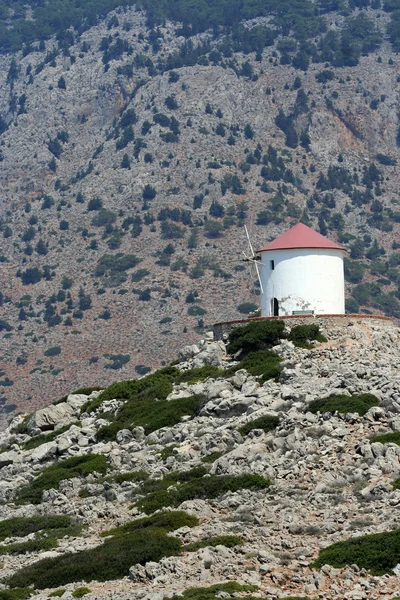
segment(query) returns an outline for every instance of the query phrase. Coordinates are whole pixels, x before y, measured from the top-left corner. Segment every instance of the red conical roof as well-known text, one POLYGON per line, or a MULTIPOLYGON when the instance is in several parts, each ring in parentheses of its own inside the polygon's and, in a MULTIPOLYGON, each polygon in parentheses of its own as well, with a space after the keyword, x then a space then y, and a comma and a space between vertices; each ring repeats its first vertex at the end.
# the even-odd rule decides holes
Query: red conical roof
POLYGON ((290 249, 310 248, 321 249, 333 249, 345 251, 345 248, 334 242, 328 239, 302 223, 299 223, 256 252, 262 252, 266 251, 290 249))

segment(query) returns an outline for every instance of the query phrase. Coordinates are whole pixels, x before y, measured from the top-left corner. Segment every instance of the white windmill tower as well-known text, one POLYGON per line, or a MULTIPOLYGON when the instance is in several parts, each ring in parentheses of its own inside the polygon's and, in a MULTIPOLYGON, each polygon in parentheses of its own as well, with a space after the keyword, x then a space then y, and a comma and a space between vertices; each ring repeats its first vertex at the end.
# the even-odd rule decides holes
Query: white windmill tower
POLYGON ((245 260, 254 264, 260 284, 261 298, 261 317, 315 314, 345 314, 344 266, 343 260, 346 249, 301 223, 298 224, 259 250, 254 252, 247 228, 245 228, 251 256, 245 256, 245 260))

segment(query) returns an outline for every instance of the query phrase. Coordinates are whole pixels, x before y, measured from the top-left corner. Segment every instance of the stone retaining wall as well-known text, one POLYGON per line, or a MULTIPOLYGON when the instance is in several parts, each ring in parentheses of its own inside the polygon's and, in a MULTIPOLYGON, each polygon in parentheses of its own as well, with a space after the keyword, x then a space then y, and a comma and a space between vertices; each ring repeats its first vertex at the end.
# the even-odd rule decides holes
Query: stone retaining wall
POLYGON ((307 324, 311 322, 319 325, 321 332, 325 332, 329 335, 329 331, 334 329, 351 327, 358 324, 362 324, 376 330, 383 330, 395 327, 392 318, 376 315, 352 314, 346 315, 316 315, 292 316, 270 317, 257 317, 240 320, 216 323, 213 327, 214 335, 214 340, 220 340, 233 329, 255 321, 276 320, 283 320, 289 329, 295 326, 300 325, 307 324))

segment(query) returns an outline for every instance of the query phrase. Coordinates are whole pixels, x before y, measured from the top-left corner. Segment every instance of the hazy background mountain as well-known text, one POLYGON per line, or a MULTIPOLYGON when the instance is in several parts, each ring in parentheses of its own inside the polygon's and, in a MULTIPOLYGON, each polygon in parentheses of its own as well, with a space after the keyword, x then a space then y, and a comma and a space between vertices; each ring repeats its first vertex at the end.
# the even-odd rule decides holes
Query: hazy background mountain
POLYGON ((1 402, 3 413, 37 408, 82 385, 101 385, 147 372, 215 321, 237 319, 258 306, 259 287, 240 257, 247 248, 243 224, 249 225, 255 247, 265 243, 300 220, 347 246, 348 312, 369 311, 400 317, 399 288, 400 240, 398 234, 400 218, 397 165, 399 158, 399 95, 400 1, 334 1, 196 2, 165 3, 148 0, 140 4, 111 1, 10 2, 0 1, 0 258, 1 402))

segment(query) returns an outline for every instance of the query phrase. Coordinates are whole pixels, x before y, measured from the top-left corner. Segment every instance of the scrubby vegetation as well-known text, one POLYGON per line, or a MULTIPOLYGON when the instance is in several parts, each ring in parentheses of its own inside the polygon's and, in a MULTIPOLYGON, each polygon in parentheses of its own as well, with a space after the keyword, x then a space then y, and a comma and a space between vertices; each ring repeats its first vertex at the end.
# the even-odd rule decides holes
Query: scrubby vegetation
POLYGON ((261 384, 269 379, 278 379, 281 371, 280 363, 282 360, 280 356, 270 350, 261 350, 259 351, 250 353, 234 367, 228 370, 228 374, 231 374, 240 369, 245 369, 252 375, 260 377, 261 384))
POLYGON ((80 425, 80 421, 76 421, 75 423, 67 425, 59 429, 55 430, 51 432, 41 434, 34 436, 29 440, 22 445, 23 450, 30 450, 40 446, 41 445, 48 442, 53 441, 56 437, 69 430, 72 425, 80 425))
POLYGON ((39 476, 26 486, 21 488, 17 494, 16 503, 23 503, 30 502, 37 505, 41 502, 43 491, 51 489, 57 489, 60 481, 77 477, 84 477, 92 473, 99 473, 104 475, 108 467, 105 455, 91 454, 81 456, 75 456, 59 462, 43 470, 39 476))
POLYGON ((130 428, 138 426, 144 427, 145 433, 148 434, 163 427, 171 427, 180 421, 183 416, 194 416, 198 414, 202 403, 202 398, 196 395, 188 397, 168 401, 154 398, 153 403, 146 394, 144 397, 138 396, 134 402, 127 403, 121 410, 115 420, 111 425, 102 427, 98 430, 97 437, 100 440, 110 440, 114 439, 118 431, 125 428, 130 428))
POLYGON ((318 324, 305 324, 303 325, 294 326, 291 330, 288 339, 293 342, 295 346, 309 349, 313 347, 312 341, 325 342, 328 340, 320 333, 318 324))
POLYGON ((362 416, 372 407, 379 405, 379 399, 372 394, 367 393, 365 394, 361 394, 349 396, 343 395, 339 395, 318 399, 311 402, 308 407, 311 412, 315 414, 318 412, 322 413, 329 412, 333 413, 336 412, 343 414, 350 413, 357 413, 362 416))
MULTIPOLYGON (((234 581, 231 581, 227 583, 216 584, 208 587, 190 588, 181 593, 183 594, 175 595, 165 600, 175 600, 179 599, 188 600, 218 600, 224 594, 229 594, 232 596, 238 593, 249 592, 253 592, 257 590, 256 586, 240 584, 234 581)), ((243 596, 249 600, 255 600, 250 596, 243 596)))
POLYGON ((242 357, 249 353, 259 350, 265 350, 279 343, 280 339, 285 337, 284 332, 285 324, 281 319, 274 321, 256 321, 241 327, 237 327, 229 333, 229 343, 227 349, 228 353, 233 354, 240 353, 242 357))
POLYGON ((92 549, 74 553, 70 553, 54 558, 43 559, 21 569, 6 581, 10 587, 26 586, 33 585, 37 588, 55 587, 76 581, 90 581, 94 580, 103 581, 120 578, 127 575, 130 567, 135 564, 144 564, 150 561, 158 561, 165 556, 177 555, 181 550, 180 540, 167 536, 167 533, 182 526, 192 526, 198 523, 196 518, 179 511, 175 512, 160 513, 152 517, 138 520, 107 532, 110 537, 101 545, 92 549))
POLYGON ((83 586, 78 588, 72 592, 72 596, 75 598, 81 598, 89 593, 91 593, 91 590, 88 588, 83 586))
POLYGON ((359 568, 364 568, 374 575, 383 575, 387 573, 391 573, 393 568, 400 562, 400 530, 386 532, 358 537, 336 543, 320 550, 318 559, 312 563, 311 567, 321 568, 325 563, 337 568, 341 568, 355 563, 359 568))
POLYGON ((178 379, 178 383, 183 383, 192 384, 198 381, 202 381, 209 377, 217 378, 218 377, 224 376, 224 370, 216 366, 211 365, 207 365, 202 367, 197 368, 193 368, 186 371, 182 371, 178 379))
POLYGON ((156 514, 150 517, 141 518, 104 532, 102 534, 103 537, 112 536, 119 536, 132 533, 143 529, 154 528, 161 529, 166 532, 173 531, 182 527, 193 527, 199 524, 198 519, 194 516, 188 514, 183 511, 164 511, 156 514))
POLYGON ((146 496, 139 500, 138 507, 143 511, 148 514, 166 506, 177 507, 184 501, 198 498, 211 499, 216 498, 228 492, 233 492, 243 489, 265 489, 270 485, 270 481, 262 476, 249 474, 237 476, 225 475, 227 476, 207 475, 205 478, 199 467, 197 474, 195 469, 189 472, 190 478, 185 481, 185 473, 178 474, 179 480, 175 474, 173 480, 168 476, 160 481, 160 487, 148 492, 146 496), (177 483, 174 487, 170 484, 177 483))
POLYGON ((279 418, 275 416, 271 415, 265 415, 254 420, 247 423, 238 430, 241 435, 247 435, 251 431, 255 429, 261 429, 266 432, 271 431, 276 428, 279 423, 279 418))
POLYGON ((34 594, 34 590, 30 588, 21 588, 17 587, 17 588, 5 590, 0 590, 0 600, 25 600, 34 594))
POLYGON ((398 445, 400 445, 400 432, 393 432, 391 433, 383 434, 372 437, 369 441, 372 443, 377 442, 384 443, 382 444, 388 443, 392 443, 398 445))
POLYGON ((35 533, 42 530, 47 530, 69 528, 72 524, 70 516, 52 516, 19 517, 0 521, 0 541, 2 541, 8 537, 24 537, 32 533, 35 533))

